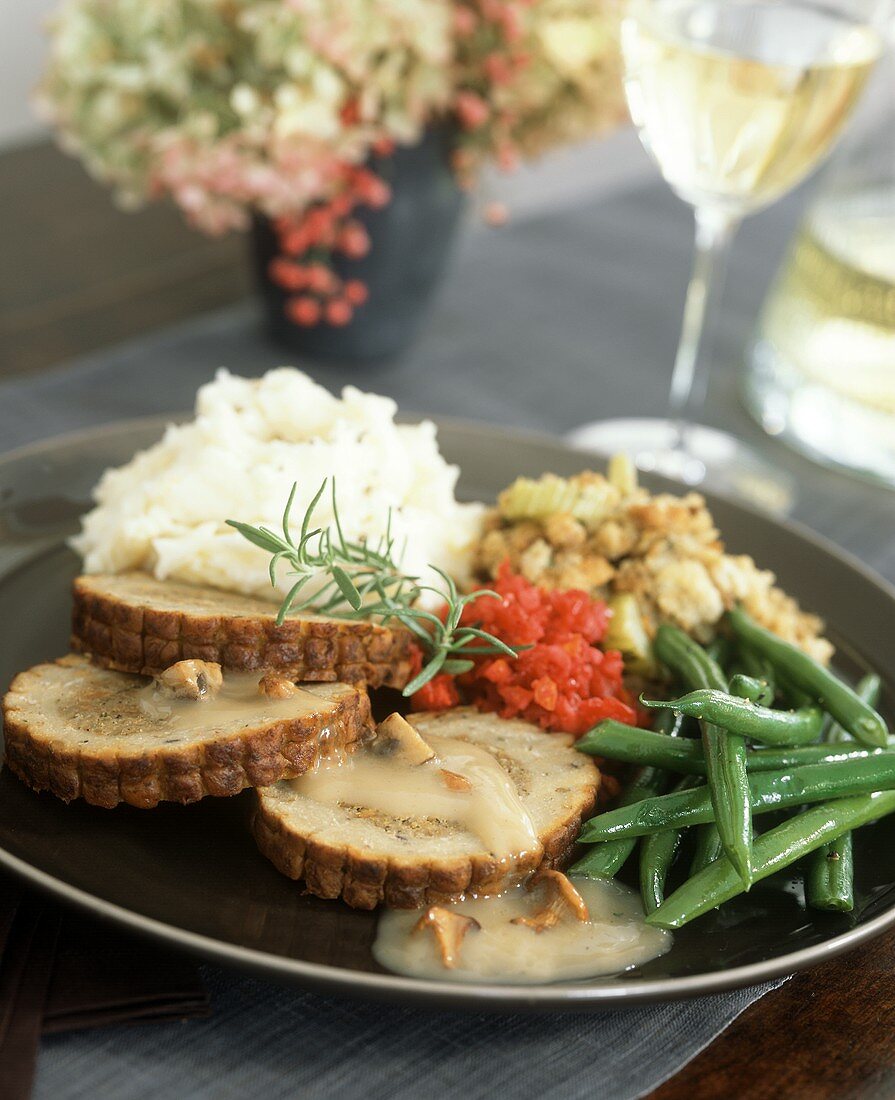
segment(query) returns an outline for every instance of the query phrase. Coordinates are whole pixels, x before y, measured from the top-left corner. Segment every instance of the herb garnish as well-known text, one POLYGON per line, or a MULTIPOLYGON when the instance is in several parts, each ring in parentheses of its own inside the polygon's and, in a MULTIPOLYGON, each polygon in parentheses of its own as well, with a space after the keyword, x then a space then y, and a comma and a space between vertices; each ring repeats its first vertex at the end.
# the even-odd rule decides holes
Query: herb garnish
POLYGON ((421 583, 419 578, 402 572, 399 554, 396 558, 390 509, 385 534, 373 547, 365 539, 346 539, 339 516, 334 477, 331 488, 334 527, 312 527, 313 515, 330 479, 325 479, 305 512, 297 541, 290 531, 290 515, 298 484, 293 484, 282 518, 282 533, 230 519, 225 521, 250 542, 270 554, 269 573, 272 586, 276 585, 279 565, 288 564, 288 574, 297 578, 282 602, 276 621, 279 626, 291 612, 309 611, 346 619, 378 619, 384 624, 394 619, 414 634, 423 650, 425 661, 420 673, 404 688, 403 695, 410 696, 440 673, 458 674, 474 668, 473 656, 501 654, 514 658, 518 651, 484 630, 459 624, 465 607, 480 596, 500 597, 489 588, 461 595, 451 577, 436 567, 430 566, 444 581, 444 589, 421 583), (447 604, 444 618, 416 605, 426 591, 437 595, 447 604), (310 580, 323 580, 323 585, 305 600, 298 599, 310 580))

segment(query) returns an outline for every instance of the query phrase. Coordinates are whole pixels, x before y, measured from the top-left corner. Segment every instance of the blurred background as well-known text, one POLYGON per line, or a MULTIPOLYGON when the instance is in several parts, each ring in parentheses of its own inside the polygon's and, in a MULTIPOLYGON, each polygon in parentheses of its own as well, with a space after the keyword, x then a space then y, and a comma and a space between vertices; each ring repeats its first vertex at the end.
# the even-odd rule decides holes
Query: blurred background
POLYGON ((20 142, 36 139, 40 136, 43 128, 37 123, 29 103, 29 98, 40 76, 47 52, 47 44, 41 27, 42 19, 55 7, 54 0, 35 0, 27 4, 18 4, 8 0, 4 0, 0 13, 0 119, 0 140, 5 148, 20 142))
MULTIPOLYGON (((0 11, 0 196, 5 244, 0 260, 0 373, 18 377, 241 302, 231 330, 246 339, 238 368, 257 373, 269 359, 315 364, 334 385, 367 366, 399 398, 436 411, 470 413, 560 432, 609 416, 627 418, 607 435, 589 425, 574 438, 595 448, 631 450, 644 468, 661 468, 692 483, 705 479, 771 507, 790 508, 793 487, 756 454, 760 433, 743 412, 742 398, 763 430, 828 463, 895 485, 895 271, 895 153, 891 115, 895 85, 879 31, 892 16, 886 0, 836 0, 832 4, 647 0, 355 0, 219 2, 114 0, 6 0, 0 11), (536 394, 543 359, 555 355, 580 402, 548 411, 529 402, 462 409, 432 381, 441 361, 481 359, 497 378, 510 371, 536 394), (700 229, 694 278, 689 279, 693 211, 700 229), (723 270, 739 223, 751 214, 737 238, 723 301, 723 270), (821 180, 800 186, 833 151, 832 164, 821 180), (819 186, 821 198, 797 233, 809 197, 819 186), (684 421, 712 431, 681 434, 684 421)), ((221 351, 206 340, 176 397, 182 404, 221 351)))
MULTIPOLYGON (((245 261, 246 244, 239 234, 209 239, 189 229, 175 210, 163 204, 126 215, 114 205, 107 190, 90 179, 81 165, 58 149, 50 125, 35 112, 34 96, 49 59, 48 16, 59 7, 58 0, 4 0, 0 6, 0 208, 9 243, 0 259, 0 370, 6 375, 29 371, 215 307, 243 299, 252 289, 252 275, 245 261), (131 308, 125 316, 115 311, 125 297, 131 308), (126 262, 128 275, 122 286, 121 268, 126 262)), ((509 174, 488 169, 475 208, 466 214, 472 231, 484 227, 483 207, 492 193, 518 217, 571 205, 598 194, 609 194, 649 179, 653 168, 634 131, 626 127, 567 147, 509 174)))

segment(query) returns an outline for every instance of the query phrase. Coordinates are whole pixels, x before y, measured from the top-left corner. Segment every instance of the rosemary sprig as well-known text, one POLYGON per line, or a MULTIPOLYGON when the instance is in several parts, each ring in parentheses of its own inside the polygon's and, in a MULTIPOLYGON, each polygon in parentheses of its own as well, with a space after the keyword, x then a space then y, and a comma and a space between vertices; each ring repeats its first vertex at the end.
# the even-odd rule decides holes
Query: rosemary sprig
POLYGON ((412 632, 423 650, 425 659, 421 672, 404 688, 403 695, 410 696, 441 672, 456 674, 472 669, 475 656, 500 654, 513 658, 518 651, 480 628, 460 625, 464 609, 482 595, 498 596, 489 589, 461 595, 450 575, 431 565, 444 583, 443 589, 420 583, 420 578, 404 573, 400 564, 404 549, 396 557, 390 510, 384 536, 374 545, 346 537, 339 517, 334 477, 330 482, 334 526, 313 527, 313 515, 330 479, 325 479, 306 510, 297 539, 292 536, 290 518, 298 483, 293 484, 282 518, 280 532, 230 519, 225 521, 250 542, 270 554, 269 573, 272 586, 276 586, 278 569, 285 563, 288 575, 297 578, 282 601, 276 620, 279 626, 290 613, 306 611, 349 619, 376 619, 385 624, 393 619, 412 632), (448 605, 443 618, 417 605, 424 593, 434 593, 448 605), (312 580, 323 581, 314 593, 301 600, 302 591, 312 580))

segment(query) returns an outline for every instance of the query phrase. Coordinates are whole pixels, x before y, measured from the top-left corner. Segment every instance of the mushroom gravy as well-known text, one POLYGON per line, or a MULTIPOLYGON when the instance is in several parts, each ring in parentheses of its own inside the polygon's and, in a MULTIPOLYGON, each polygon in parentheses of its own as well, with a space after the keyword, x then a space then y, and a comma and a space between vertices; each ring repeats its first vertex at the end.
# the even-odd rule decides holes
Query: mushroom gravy
POLYGON ((290 697, 276 698, 263 694, 259 688, 260 672, 246 673, 227 671, 216 693, 200 699, 175 697, 160 690, 154 682, 136 693, 138 713, 154 727, 161 727, 173 734, 188 734, 241 724, 248 727, 282 719, 296 718, 331 706, 331 698, 315 693, 315 687, 331 695, 333 684, 301 685, 290 697))
POLYGON ((442 908, 472 918, 477 926, 468 930, 457 947, 451 965, 445 963, 436 938, 421 921, 421 910, 382 910, 372 951, 377 962, 388 970, 413 977, 458 982, 491 982, 523 985, 615 975, 666 953, 671 948, 672 934, 646 925, 638 895, 614 880, 571 879, 587 908, 587 919, 581 920, 568 908, 556 923, 537 931, 537 918, 549 902, 549 885, 543 882, 530 889, 524 883, 494 897, 472 897, 442 908))
POLYGON ((323 760, 315 770, 289 782, 296 792, 323 804, 359 806, 398 818, 434 818, 452 823, 477 837, 495 858, 508 861, 540 848, 537 832, 512 780, 492 753, 481 747, 459 739, 428 735, 426 741, 436 753, 432 759, 415 765, 393 756, 378 756, 369 747, 341 759, 323 760))

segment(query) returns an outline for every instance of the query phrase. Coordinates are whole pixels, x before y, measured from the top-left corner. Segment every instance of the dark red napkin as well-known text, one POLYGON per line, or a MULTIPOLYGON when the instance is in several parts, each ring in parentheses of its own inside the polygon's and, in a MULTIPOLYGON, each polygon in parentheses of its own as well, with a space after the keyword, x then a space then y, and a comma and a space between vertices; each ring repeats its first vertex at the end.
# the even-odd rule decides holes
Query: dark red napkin
POLYGON ((167 949, 53 903, 19 886, 13 879, 0 874, 0 1073, 4 1100, 26 1100, 30 1096, 40 1036, 82 1028, 151 1021, 183 1020, 209 1015, 209 999, 195 964, 167 949))

